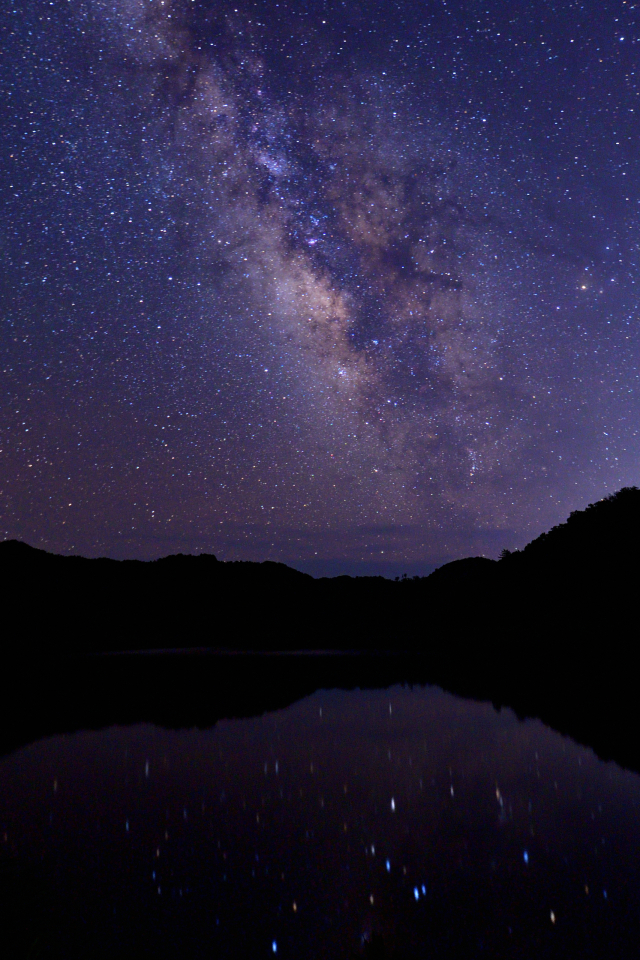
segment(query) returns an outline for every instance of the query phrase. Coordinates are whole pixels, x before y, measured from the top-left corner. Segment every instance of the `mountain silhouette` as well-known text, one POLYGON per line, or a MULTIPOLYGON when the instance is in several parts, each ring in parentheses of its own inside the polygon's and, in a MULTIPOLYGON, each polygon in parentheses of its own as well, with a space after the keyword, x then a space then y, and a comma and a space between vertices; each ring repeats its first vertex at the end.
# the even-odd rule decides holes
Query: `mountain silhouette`
POLYGON ((150 562, 56 556, 14 540, 0 542, 0 575, 3 588, 3 658, 6 674, 23 700, 16 711, 7 698, 1 718, 5 747, 55 729, 148 719, 173 725, 214 722, 218 716, 242 715, 281 706, 321 686, 377 686, 400 681, 434 683, 456 693, 512 707, 522 716, 536 716, 599 752, 640 771, 640 749, 634 736, 640 717, 634 665, 638 640, 636 596, 639 570, 640 490, 630 486, 589 506, 515 552, 504 551, 499 562, 480 557, 452 561, 425 578, 343 577, 315 579, 279 563, 221 562, 211 555, 173 556, 150 562), (268 651, 331 650, 351 652, 343 657, 269 657, 268 651), (203 650, 233 652, 233 656, 199 656, 203 650), (240 651, 264 651, 260 658, 241 655, 240 651), (143 651, 168 651, 158 660, 143 651))

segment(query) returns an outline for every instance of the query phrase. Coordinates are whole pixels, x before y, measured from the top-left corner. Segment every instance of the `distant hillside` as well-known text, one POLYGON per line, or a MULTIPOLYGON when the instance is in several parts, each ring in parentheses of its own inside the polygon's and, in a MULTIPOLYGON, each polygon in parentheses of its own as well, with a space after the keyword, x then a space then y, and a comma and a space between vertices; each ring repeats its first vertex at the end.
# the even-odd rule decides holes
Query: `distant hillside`
POLYGON ((500 562, 471 557, 444 565, 427 577, 393 581, 378 577, 315 579, 279 563, 219 562, 214 555, 172 556, 150 562, 60 557, 13 540, 0 542, 0 570, 5 616, 12 625, 10 648, 56 653, 63 649, 85 650, 172 647, 260 648, 350 648, 420 649, 446 637, 491 636, 494 644, 516 629, 521 635, 543 626, 546 634, 562 627, 566 636, 625 615, 630 585, 639 573, 640 491, 632 486, 570 515, 567 521, 532 541, 522 551, 505 552, 500 562))
POLYGON ((0 543, 0 570, 5 616, 12 625, 10 652, 33 651, 55 655, 59 652, 170 647, 270 648, 356 646, 375 641, 370 631, 363 630, 374 595, 375 606, 399 585, 382 578, 338 578, 320 581, 280 563, 220 562, 212 555, 185 556, 180 554, 149 562, 57 556, 11 539, 0 543), (353 622, 347 624, 342 617, 347 611, 353 622))
POLYGON ((571 566, 582 572, 589 567, 599 571, 599 575, 605 575, 613 568, 633 567, 639 563, 640 531, 640 490, 635 487, 627 487, 588 506, 585 510, 572 512, 566 522, 554 527, 526 545, 522 551, 504 552, 503 559, 508 565, 524 564, 531 568, 571 566))

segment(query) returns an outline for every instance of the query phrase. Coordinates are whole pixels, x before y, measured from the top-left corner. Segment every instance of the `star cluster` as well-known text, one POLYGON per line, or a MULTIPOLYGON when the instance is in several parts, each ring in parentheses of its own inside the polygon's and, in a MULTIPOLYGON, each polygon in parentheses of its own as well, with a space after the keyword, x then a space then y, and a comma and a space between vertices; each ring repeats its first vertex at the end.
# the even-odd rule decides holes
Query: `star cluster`
POLYGON ((176 551, 213 551, 222 558, 281 559, 309 570, 426 569, 445 558, 521 544, 586 501, 637 480, 637 278, 640 226, 638 153, 637 12, 632 3, 549 5, 370 3, 353 10, 338 2, 215 4, 182 0, 99 0, 63 5, 13 0, 3 21, 3 148, 0 170, 4 274, 0 285, 3 388, 0 466, 4 534, 62 552, 149 557, 176 551))

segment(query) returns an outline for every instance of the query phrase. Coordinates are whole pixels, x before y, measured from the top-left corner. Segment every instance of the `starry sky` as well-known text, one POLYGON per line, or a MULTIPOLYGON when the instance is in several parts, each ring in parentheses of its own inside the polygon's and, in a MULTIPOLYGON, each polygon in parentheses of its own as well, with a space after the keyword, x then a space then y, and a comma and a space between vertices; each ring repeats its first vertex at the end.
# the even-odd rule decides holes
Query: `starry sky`
POLYGON ((213 552, 221 559, 281 560, 313 573, 426 572, 447 559, 515 548, 587 503, 638 479, 638 265, 640 249, 639 10, 632 2, 503 2, 295 0, 211 3, 207 0, 4 0, 1 30, 0 278, 0 534, 59 552, 150 558, 174 552, 213 552))

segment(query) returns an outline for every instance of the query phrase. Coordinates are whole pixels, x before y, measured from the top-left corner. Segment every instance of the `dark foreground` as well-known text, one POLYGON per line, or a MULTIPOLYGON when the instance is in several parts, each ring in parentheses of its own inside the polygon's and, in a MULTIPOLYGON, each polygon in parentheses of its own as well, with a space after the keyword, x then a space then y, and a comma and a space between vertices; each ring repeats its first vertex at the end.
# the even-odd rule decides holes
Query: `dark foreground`
POLYGON ((427 578, 395 582, 371 578, 316 581, 279 564, 221 564, 212 557, 170 557, 151 565, 55 557, 16 543, 0 544, 3 623, 0 721, 0 925, 7 956, 67 960, 271 957, 340 960, 354 958, 477 957, 635 959, 640 936, 639 779, 556 735, 556 730, 631 771, 640 772, 640 701, 637 676, 640 491, 628 490, 597 504, 500 562, 475 557, 446 565, 427 578), (522 724, 490 703, 544 722, 522 724))

